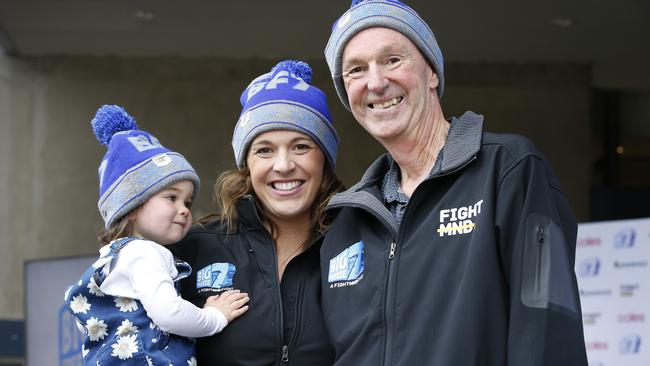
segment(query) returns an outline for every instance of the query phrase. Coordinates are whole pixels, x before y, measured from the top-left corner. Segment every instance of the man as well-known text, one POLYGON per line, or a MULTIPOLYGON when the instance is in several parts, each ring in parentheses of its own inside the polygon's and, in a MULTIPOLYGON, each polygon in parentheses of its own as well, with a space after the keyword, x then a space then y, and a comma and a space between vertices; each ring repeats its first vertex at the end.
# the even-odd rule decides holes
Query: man
POLYGON ((328 208, 339 212, 321 248, 323 284, 323 308, 330 337, 336 349, 337 365, 448 365, 574 366, 587 365, 579 299, 573 267, 577 226, 566 199, 545 158, 522 136, 493 134, 482 131, 483 117, 471 112, 446 121, 439 101, 444 89, 443 57, 433 33, 416 12, 397 0, 354 1, 352 7, 335 23, 325 53, 340 99, 358 122, 389 151, 371 165, 359 183, 333 198, 328 208))

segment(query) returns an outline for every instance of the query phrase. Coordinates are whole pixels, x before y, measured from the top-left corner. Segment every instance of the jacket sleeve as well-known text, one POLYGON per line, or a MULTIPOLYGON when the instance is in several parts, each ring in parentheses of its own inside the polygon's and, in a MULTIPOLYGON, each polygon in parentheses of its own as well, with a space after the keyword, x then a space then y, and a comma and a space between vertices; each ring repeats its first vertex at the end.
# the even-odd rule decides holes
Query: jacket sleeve
POLYGON ((546 161, 538 155, 530 154, 513 163, 502 175, 497 190, 495 213, 497 239, 510 295, 509 323, 507 353, 509 366, 574 366, 587 365, 580 304, 574 268, 577 225, 568 203, 546 161))

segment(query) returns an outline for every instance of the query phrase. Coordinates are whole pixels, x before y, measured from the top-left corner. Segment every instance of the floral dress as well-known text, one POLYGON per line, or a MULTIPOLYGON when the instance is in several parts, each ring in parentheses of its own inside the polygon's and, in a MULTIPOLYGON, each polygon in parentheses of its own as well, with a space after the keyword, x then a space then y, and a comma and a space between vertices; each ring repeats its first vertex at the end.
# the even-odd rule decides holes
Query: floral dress
MULTIPOLYGON (((79 281, 68 289, 65 295, 66 306, 76 319, 81 328, 85 330, 85 338, 82 347, 83 365, 103 366, 114 365, 172 365, 181 366, 196 365, 194 354, 195 346, 193 340, 164 332, 148 317, 144 308, 139 300, 105 294, 99 288, 109 272, 112 260, 120 250, 135 238, 128 237, 116 240, 112 243, 110 252, 96 261, 93 265, 88 268, 79 281)), ((176 262, 179 275, 175 280, 181 279, 189 274, 190 268, 186 262, 176 262)))

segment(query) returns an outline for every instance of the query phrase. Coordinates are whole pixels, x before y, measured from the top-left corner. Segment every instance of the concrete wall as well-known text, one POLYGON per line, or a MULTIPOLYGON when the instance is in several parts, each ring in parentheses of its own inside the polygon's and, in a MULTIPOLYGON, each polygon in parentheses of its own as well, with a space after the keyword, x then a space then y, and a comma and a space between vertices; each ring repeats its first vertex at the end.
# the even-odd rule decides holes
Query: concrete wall
MULTIPOLYGON (((25 260, 96 253, 95 228, 102 223, 97 210, 97 167, 104 150, 92 135, 89 122, 98 106, 109 103, 123 105, 136 119, 142 128, 153 132, 166 146, 183 153, 199 172, 204 184, 194 211, 197 217, 211 210, 211 186, 220 171, 234 166, 230 142, 232 130, 240 112, 239 95, 253 78, 269 70, 277 60, 64 58, 51 57, 40 59, 0 59, 0 291, 0 319, 19 319, 23 317, 23 264, 25 260)), ((589 179, 589 68, 578 65, 452 65, 448 66, 446 91, 442 102, 446 116, 458 115, 468 108, 486 115, 487 130, 520 132, 529 136, 546 154, 554 165, 579 219, 586 220, 589 179)), ((353 183, 382 148, 365 133, 339 103, 328 76, 324 60, 310 61, 315 70, 314 83, 328 93, 334 121, 342 140, 339 152, 338 173, 348 185, 353 183)))

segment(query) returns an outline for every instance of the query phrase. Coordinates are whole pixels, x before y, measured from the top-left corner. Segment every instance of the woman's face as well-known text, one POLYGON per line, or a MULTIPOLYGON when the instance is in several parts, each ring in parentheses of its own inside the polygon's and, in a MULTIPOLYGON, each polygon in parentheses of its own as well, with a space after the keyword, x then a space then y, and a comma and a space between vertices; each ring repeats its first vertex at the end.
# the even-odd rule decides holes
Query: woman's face
POLYGON ((272 221, 299 220, 297 221, 309 220, 311 209, 322 182, 325 160, 324 154, 318 145, 306 135, 298 132, 286 130, 276 130, 260 134, 251 143, 247 157, 247 166, 249 167, 253 189, 263 208, 267 217, 272 221))

